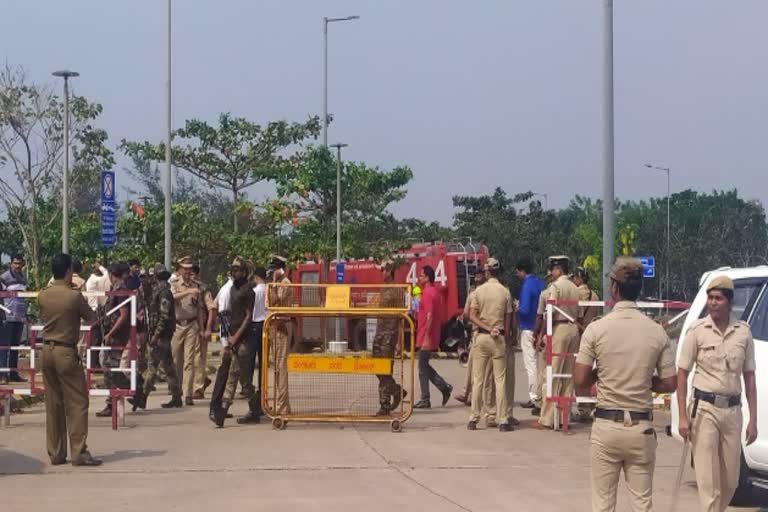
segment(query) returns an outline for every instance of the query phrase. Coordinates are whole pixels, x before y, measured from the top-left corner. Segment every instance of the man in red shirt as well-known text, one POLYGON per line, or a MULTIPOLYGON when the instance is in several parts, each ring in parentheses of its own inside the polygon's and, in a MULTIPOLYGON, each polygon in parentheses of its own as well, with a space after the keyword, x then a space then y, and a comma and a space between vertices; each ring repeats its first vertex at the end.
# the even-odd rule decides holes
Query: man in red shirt
POLYGON ((413 407, 423 409, 431 408, 429 388, 430 381, 442 392, 442 405, 445 406, 449 399, 453 388, 437 372, 430 364, 431 353, 439 349, 443 306, 443 296, 434 284, 435 278, 435 270, 429 265, 423 267, 418 277, 419 286, 422 290, 417 317, 417 332, 416 345, 419 349, 418 358, 419 377, 421 392, 421 399, 413 407))

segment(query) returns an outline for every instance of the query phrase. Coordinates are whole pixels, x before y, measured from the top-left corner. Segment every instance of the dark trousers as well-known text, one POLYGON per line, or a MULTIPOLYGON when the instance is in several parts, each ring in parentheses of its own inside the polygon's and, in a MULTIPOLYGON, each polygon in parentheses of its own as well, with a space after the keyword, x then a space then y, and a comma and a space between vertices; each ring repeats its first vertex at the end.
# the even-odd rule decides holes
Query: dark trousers
MULTIPOLYGON (((20 345, 24 324, 23 322, 8 321, 3 323, 0 332, 0 368, 16 368, 18 365, 18 351, 9 349, 12 347, 16 347, 20 345)), ((13 378, 18 377, 18 372, 12 370, 7 376, 13 378)))
POLYGON ((242 382, 253 385, 253 380, 258 359, 258 368, 260 369, 259 380, 252 389, 257 391, 260 390, 262 355, 262 346, 263 322, 252 322, 250 331, 248 337, 245 342, 246 344, 243 348, 243 355, 241 362, 242 382))
POLYGON ((211 412, 215 411, 222 406, 222 401, 226 386, 231 364, 232 352, 229 350, 223 350, 222 353, 221 363, 217 371, 213 386, 210 404, 210 408, 211 412))
POLYGON ((430 398, 429 386, 430 382, 438 388, 442 392, 446 391, 449 387, 447 383, 430 364, 431 351, 420 350, 417 355, 418 359, 419 377, 421 392, 421 400, 429 402, 430 398))

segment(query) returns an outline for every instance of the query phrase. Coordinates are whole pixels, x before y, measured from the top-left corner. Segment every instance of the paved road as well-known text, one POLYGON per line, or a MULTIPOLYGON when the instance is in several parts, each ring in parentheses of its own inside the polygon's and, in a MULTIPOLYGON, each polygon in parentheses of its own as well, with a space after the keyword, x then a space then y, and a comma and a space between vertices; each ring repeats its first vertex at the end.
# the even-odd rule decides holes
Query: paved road
MULTIPOLYGON (((44 443, 44 415, 41 406, 13 417, 13 427, 0 431, 0 495, 4 510, 75 510, 82 512, 157 510, 205 511, 221 504, 229 510, 375 511, 495 511, 510 510, 537 511, 588 510, 590 505, 588 445, 588 428, 579 426, 571 435, 527 429, 528 410, 516 409, 516 415, 525 423, 518 431, 503 434, 495 430, 466 431, 467 409, 455 401, 447 407, 415 412, 402 434, 392 434, 386 425, 345 426, 291 423, 285 431, 274 431, 270 424, 242 427, 230 421, 225 429, 215 430, 207 418, 207 401, 191 408, 168 411, 159 409, 159 403, 168 397, 159 392, 150 399, 150 410, 127 416, 127 427, 114 433, 108 420, 92 418, 89 441, 93 454, 105 459, 105 465, 98 469, 48 466, 44 443)), ((680 445, 662 434, 666 418, 658 418, 659 445, 655 484, 655 509, 667 510, 680 454, 680 445)), ((693 474, 688 472, 677 510, 697 511, 693 474)), ((435 365, 458 390, 464 372, 455 361, 437 361, 435 365)), ((524 396, 523 375, 518 357, 517 388, 519 400, 524 396)), ((621 484, 618 510, 627 510, 626 492, 621 484)), ((244 401, 236 404, 235 413, 245 412, 244 401)), ((93 414, 102 404, 95 399, 90 406, 93 414)), ((758 508, 737 509, 750 512, 758 508)))

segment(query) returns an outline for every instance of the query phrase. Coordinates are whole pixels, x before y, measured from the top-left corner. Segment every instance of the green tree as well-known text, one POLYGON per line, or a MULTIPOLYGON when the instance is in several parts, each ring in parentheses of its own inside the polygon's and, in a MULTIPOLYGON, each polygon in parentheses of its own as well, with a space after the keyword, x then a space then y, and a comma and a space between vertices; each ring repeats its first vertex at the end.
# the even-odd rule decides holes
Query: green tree
MULTIPOLYGON (((325 146, 311 146, 296 158, 293 165, 284 167, 284 172, 275 177, 279 199, 286 202, 290 213, 292 238, 298 243, 305 244, 309 251, 324 258, 335 254, 336 206, 336 183, 338 162, 325 146)), ((392 224, 393 217, 388 210, 389 206, 405 197, 405 188, 414 175, 407 166, 399 166, 387 171, 358 162, 343 161, 341 172, 342 240, 343 254, 349 257, 368 256, 377 251, 377 246, 386 241, 381 235, 387 232, 387 226, 392 224)), ((397 234, 389 230, 389 235, 397 234)))
MULTIPOLYGON (((45 235, 60 218, 61 165, 60 158, 63 147, 63 105, 50 86, 34 84, 29 81, 24 70, 6 65, 0 72, 0 199, 7 212, 7 220, 18 232, 18 237, 10 237, 21 241, 21 248, 28 261, 28 271, 33 287, 42 284, 40 270, 44 255, 43 246, 45 235)), ((107 133, 92 125, 101 113, 102 107, 76 95, 70 103, 73 161, 71 198, 79 198, 83 188, 91 189, 94 171, 113 166, 112 152, 106 147, 107 133)))
MULTIPOLYGON (((219 116, 218 126, 212 126, 205 121, 195 119, 187 120, 184 127, 174 132, 173 137, 189 141, 185 143, 175 143, 172 147, 172 160, 174 165, 188 172, 213 187, 224 189, 232 194, 233 233, 238 231, 244 190, 261 181, 274 178, 287 167, 291 167, 291 158, 284 155, 293 148, 299 146, 308 138, 316 138, 320 131, 319 118, 315 116, 303 123, 289 123, 285 121, 271 122, 264 126, 225 113, 219 116)), ((165 143, 131 142, 123 140, 120 148, 132 158, 154 161, 165 161, 165 143)))

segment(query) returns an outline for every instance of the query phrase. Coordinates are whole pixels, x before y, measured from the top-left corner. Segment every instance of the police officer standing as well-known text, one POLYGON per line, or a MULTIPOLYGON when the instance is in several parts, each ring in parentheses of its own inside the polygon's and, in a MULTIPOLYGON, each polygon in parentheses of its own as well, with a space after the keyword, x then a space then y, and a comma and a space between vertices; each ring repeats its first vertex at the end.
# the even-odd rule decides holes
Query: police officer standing
MULTIPOLYGON (((401 320, 397 317, 384 317, 377 320, 376 331, 373 341, 373 357, 393 359, 399 339, 399 327, 401 320)), ((378 389, 380 408, 376 416, 386 416, 396 409, 407 393, 401 386, 397 384, 390 369, 390 374, 376 376, 379 382, 378 389)), ((379 303, 381 308, 395 308, 402 307, 404 299, 400 289, 393 287, 383 287, 380 292, 380 299, 379 303)), ((390 285, 394 283, 394 276, 396 267, 395 262, 390 260, 381 263, 380 267, 384 284, 390 285)))
POLYGON ((507 361, 507 351, 513 350, 514 336, 513 302, 509 290, 498 281, 501 266, 496 258, 489 258, 485 266, 488 278, 486 283, 475 290, 470 307, 470 320, 478 327, 473 349, 477 352, 473 370, 471 409, 468 430, 476 430, 483 404, 483 393, 485 386, 485 374, 488 365, 492 363, 496 394, 496 419, 500 431, 505 432, 513 430, 509 405, 514 398, 507 396, 509 388, 506 382, 508 366, 507 361))
POLYGON ((750 418, 745 431, 746 446, 757 440, 757 400, 756 393, 754 343, 749 325, 743 321, 730 319, 735 286, 727 276, 717 276, 707 286, 707 316, 695 322, 689 329, 685 338, 678 363, 679 368, 677 378, 679 414, 678 428, 682 437, 692 442, 692 450, 701 510, 708 512, 721 512, 726 510, 737 488, 739 479, 741 446, 740 435, 742 431, 741 382, 743 376, 750 418), (693 403, 689 412, 686 407, 688 375, 695 365, 693 381, 693 403))
MULTIPOLYGON (((275 407, 277 414, 290 414, 287 360, 290 347, 289 320, 277 318, 271 322, 268 329, 269 345, 271 353, 267 359, 272 359, 276 372, 276 400, 275 407)), ((273 256, 270 266, 273 285, 268 288, 268 304, 272 306, 285 306, 290 305, 291 297, 290 280, 287 276, 285 269, 287 260, 279 256, 273 256)), ((265 371, 268 366, 264 365, 265 371)))
MULTIPOLYGON (((171 281, 171 288, 175 301, 176 327, 172 343, 172 352, 178 378, 185 392, 185 404, 189 406, 194 405, 193 398, 193 388, 195 377, 195 364, 200 348, 200 337, 203 309, 199 285, 192 278, 193 259, 186 255, 178 260, 178 266, 179 278, 171 281)), ((206 371, 200 367, 199 371, 206 371)))
MULTIPOLYGON (((552 353, 560 354, 574 354, 578 351, 579 334, 576 322, 578 315, 578 308, 577 303, 579 299, 578 290, 568 277, 569 265, 569 258, 565 256, 551 256, 548 264, 553 280, 552 284, 548 293, 548 299, 562 301, 566 303, 557 305, 558 309, 565 313, 568 317, 555 309, 553 313, 552 353)), ((544 397, 538 424, 538 428, 554 428, 554 414, 555 402, 548 401, 544 397)), ((552 357, 552 374, 571 374, 574 366, 574 357, 570 355, 552 357)), ((573 383, 571 379, 553 378, 551 396, 557 397, 562 396, 568 397, 573 395, 573 383)), ((569 408, 562 413, 569 414, 569 408)))
MULTIPOLYGON (((580 302, 585 301, 593 302, 600 300, 598 295, 588 285, 589 275, 585 268, 581 267, 577 267, 573 273, 572 280, 578 290, 580 302)), ((591 322, 598 316, 600 308, 597 306, 579 306, 578 327, 580 336, 591 322)), ((579 403, 578 408, 580 421, 589 421, 594 408, 592 403, 579 403)))
POLYGON ((635 303, 642 289, 642 264, 635 258, 619 257, 610 270, 611 295, 616 304, 612 312, 589 325, 584 333, 574 371, 574 378, 578 395, 588 395, 593 384, 597 386, 597 404, 591 436, 592 511, 597 512, 615 511, 618 479, 623 468, 633 511, 652 511, 652 488, 657 440, 653 422, 653 392, 662 393, 674 392, 676 385, 674 361, 668 338, 663 328, 642 313, 635 303))
POLYGON ((148 342, 150 351, 149 358, 149 367, 144 387, 142 408, 146 407, 146 400, 155 384, 159 368, 163 368, 172 398, 170 402, 160 405, 164 408, 182 407, 181 391, 172 356, 171 343, 176 328, 175 309, 175 303, 169 283, 170 273, 163 264, 157 263, 154 268, 154 274, 157 284, 153 289, 149 307, 149 323, 148 342))
POLYGON ((84 373, 77 351, 81 320, 89 324, 96 321, 95 314, 81 294, 72 289, 72 258, 66 254, 59 254, 52 259, 53 284, 39 293, 40 316, 44 324, 43 330, 42 371, 45 393, 47 452, 53 465, 65 464, 67 451, 67 433, 69 433, 70 454, 73 466, 97 466, 103 462, 93 458, 87 449, 88 417, 89 398, 84 373))

